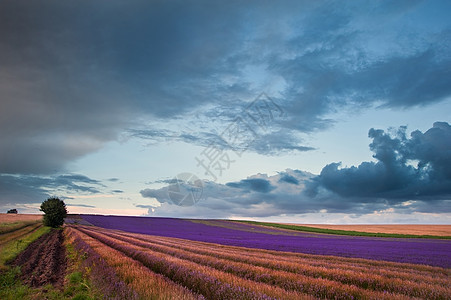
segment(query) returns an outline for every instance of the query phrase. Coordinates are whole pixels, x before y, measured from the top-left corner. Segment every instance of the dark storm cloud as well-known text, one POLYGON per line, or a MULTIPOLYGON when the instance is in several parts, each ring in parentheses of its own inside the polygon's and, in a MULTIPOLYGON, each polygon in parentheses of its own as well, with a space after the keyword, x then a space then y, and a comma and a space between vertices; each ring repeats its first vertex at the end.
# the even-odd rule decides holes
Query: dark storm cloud
MULTIPOLYGON (((451 84, 450 80, 451 58, 448 50, 451 36, 449 28, 435 36, 431 45, 424 45, 408 52, 392 54, 385 54, 381 57, 373 57, 363 51, 365 46, 357 43, 363 33, 357 28, 353 28, 346 22, 346 26, 342 24, 337 24, 337 28, 330 32, 330 38, 317 41, 319 45, 310 51, 311 44, 301 45, 300 54, 290 59, 277 58, 271 65, 272 69, 290 83, 283 94, 287 100, 284 107, 290 117, 283 125, 290 128, 306 132, 318 129, 322 129, 332 125, 335 120, 325 119, 324 115, 351 106, 363 109, 376 105, 393 108, 409 108, 415 106, 426 105, 444 100, 451 95, 451 84), (343 33, 349 30, 355 30, 351 32, 343 33)), ((297 42, 302 43, 302 39, 297 42)))
POLYGON ((238 182, 230 182, 226 184, 227 186, 235 188, 241 189, 244 191, 253 191, 261 193, 267 193, 274 189, 274 188, 269 181, 264 179, 258 178, 253 178, 251 179, 245 179, 238 182))
POLYGON ((21 176, 20 178, 15 176, 4 175, 0 175, 0 204, 4 205, 8 204, 17 203, 38 203, 43 201, 50 196, 47 192, 43 187, 43 183, 40 179, 25 177, 21 176))
MULTIPOLYGON (((332 163, 324 167, 319 176, 297 170, 288 169, 273 176, 259 174, 239 181, 222 184, 208 181, 204 181, 203 198, 195 207, 199 215, 222 217, 240 216, 247 217, 265 217, 283 214, 295 214, 325 212, 332 213, 348 213, 360 215, 389 210, 400 214, 421 213, 451 213, 451 126, 445 122, 437 122, 426 132, 415 130, 408 136, 406 127, 386 131, 378 129, 369 129, 369 136, 372 140, 370 147, 377 162, 363 162, 358 167, 339 168, 340 163, 332 163)), ((155 208, 155 215, 167 215, 171 213, 194 213, 194 209, 181 210, 175 207, 170 199, 167 186, 159 189, 147 189, 140 191, 143 198, 156 198, 163 206, 155 208)))
POLYGON ((332 163, 324 167, 319 176, 313 180, 307 191, 312 195, 316 194, 323 188, 345 198, 354 198, 358 201, 373 201, 370 199, 386 199, 390 203, 397 203, 407 200, 420 200, 433 202, 437 200, 451 200, 451 126, 445 122, 435 122, 432 128, 423 133, 417 130, 411 133, 410 139, 406 133, 406 128, 402 127, 391 134, 382 130, 371 129, 368 136, 373 139, 370 148, 374 153, 373 157, 378 161, 374 162, 364 162, 357 167, 339 168, 341 163, 332 163))
POLYGON ((15 203, 37 203, 41 202, 50 196, 62 194, 93 194, 100 193, 102 188, 105 187, 101 182, 82 175, 74 174, 51 176, 15 175, 0 174, 0 204, 15 203))
POLYGON ((119 132, 132 125, 137 116, 154 116, 158 118, 170 118, 221 96, 227 89, 222 92, 215 89, 216 82, 215 73, 229 72, 222 67, 228 55, 241 41, 233 19, 234 12, 226 9, 216 11, 209 5, 191 4, 179 8, 180 3, 134 1, 126 5, 120 2, 96 2, 82 1, 75 4, 52 1, 29 3, 18 1, 4 1, 0 13, 0 92, 2 104, 0 116, 0 173, 54 173, 61 170, 67 162, 99 149, 108 141, 116 139, 119 132))
POLYGON ((145 189, 140 191, 141 196, 145 198, 155 198, 161 203, 167 202, 169 201, 170 202, 168 191, 168 189, 166 188, 162 188, 160 189, 145 189))
MULTIPOLYGON (((269 176, 260 174, 242 180, 238 182, 230 182, 225 184, 221 184, 209 181, 203 182, 203 191, 201 200, 195 205, 195 209, 198 210, 199 215, 204 214, 209 217, 222 217, 231 215, 252 216, 267 216, 285 213, 289 210, 294 213, 299 212, 316 211, 317 207, 308 207, 304 200, 299 197, 302 190, 302 186, 297 186, 290 183, 278 183, 282 175, 269 176), (291 190, 283 185, 287 185, 295 187, 291 190)), ((158 207, 152 206, 157 213, 163 213, 177 208, 172 201, 168 192, 168 187, 164 187, 159 189, 145 189, 140 192, 143 198, 155 198, 161 203, 162 207, 158 207)), ((289 170, 284 171, 301 182, 311 178, 311 174, 289 170)), ((185 214, 190 208, 184 207, 185 214)))
POLYGON ((277 89, 281 106, 288 116, 274 124, 262 139, 249 146, 248 150, 266 154, 276 154, 282 151, 310 151, 295 134, 326 128, 334 123, 324 115, 346 106, 370 107, 376 103, 391 107, 408 107, 436 102, 450 96, 450 28, 446 13, 449 4, 442 3, 439 11, 433 11, 437 3, 406 1, 393 3, 369 2, 364 4, 333 2, 321 3, 294 1, 275 2, 173 1, 78 1, 2 1, 0 13, 0 173, 27 174, 52 174, 63 171, 67 163, 99 149, 127 129, 142 129, 141 120, 158 120, 160 124, 173 123, 175 135, 163 125, 146 132, 149 137, 178 140, 203 145, 217 141, 222 128, 215 132, 208 124, 217 120, 232 121, 237 112, 278 78, 282 82, 277 89), (186 132, 176 124, 187 117, 195 124, 186 132), (267 81, 255 79, 267 72, 267 81), (202 107, 201 116, 191 116, 202 107), (253 66, 262 72, 251 72, 253 66), (202 131, 199 124, 207 124, 202 131))
POLYGON ((56 184, 67 184, 75 181, 84 183, 89 184, 101 185, 100 181, 92 179, 86 176, 77 174, 72 174, 70 175, 61 175, 56 178, 56 184))
POLYGON ((283 173, 280 179, 279 178, 279 182, 284 182, 292 184, 297 185, 299 184, 299 180, 297 179, 293 176, 286 173, 283 173))

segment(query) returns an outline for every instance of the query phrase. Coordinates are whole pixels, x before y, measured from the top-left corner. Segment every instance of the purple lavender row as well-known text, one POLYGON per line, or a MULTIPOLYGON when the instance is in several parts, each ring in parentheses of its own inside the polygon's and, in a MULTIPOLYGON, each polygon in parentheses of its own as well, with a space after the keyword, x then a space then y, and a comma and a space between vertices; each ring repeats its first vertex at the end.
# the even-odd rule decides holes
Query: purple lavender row
POLYGON ((187 220, 167 218, 133 217, 115 216, 83 215, 83 219, 97 226, 112 229, 117 229, 130 232, 178 238, 229 245, 270 250, 286 251, 310 254, 329 255, 418 264, 422 264, 447 268, 451 267, 451 240, 417 239, 383 238, 325 235, 306 233, 298 233, 294 235, 277 235, 275 230, 270 229, 271 233, 259 232, 251 232, 252 225, 244 224, 233 229, 197 223, 187 220))
MULTIPOLYGON (((388 281, 384 282, 374 280, 374 278, 348 277, 341 273, 340 275, 320 271, 316 272, 309 272, 306 270, 293 269, 291 273, 295 273, 300 277, 304 278, 304 281, 286 276, 282 276, 274 274, 260 274, 249 268, 244 267, 240 265, 234 265, 229 261, 222 261, 220 255, 215 254, 213 259, 208 259, 202 251, 186 250, 182 247, 162 245, 157 243, 113 233, 108 233, 107 235, 131 244, 150 249, 154 251, 167 254, 182 259, 189 260, 198 264, 207 266, 245 278, 255 281, 278 286, 285 289, 309 294, 321 298, 334 298, 338 295, 344 299, 349 299, 345 295, 356 298, 361 297, 364 292, 356 290, 341 288, 337 286, 332 290, 327 286, 328 280, 343 283, 341 284, 352 285, 367 290, 372 290, 375 295, 379 291, 387 291, 393 293, 398 293, 430 299, 446 299, 447 291, 430 289, 423 287, 419 288, 410 282, 406 282, 402 285, 394 285, 388 281), (187 253, 180 252, 180 250, 191 252, 187 253), (408 293, 404 290, 407 285, 408 293)), ((228 257, 234 261, 249 263, 246 261, 240 260, 228 257)), ((272 270, 272 265, 268 267, 272 270)))
POLYGON ((78 236, 74 235, 74 240, 73 245, 76 251, 80 253, 85 258, 82 263, 83 268, 87 267, 91 269, 91 278, 92 282, 100 291, 104 296, 104 299, 115 299, 119 300, 126 299, 134 300, 139 298, 136 292, 132 291, 124 282, 120 280, 113 268, 109 266, 101 256, 96 252, 84 241, 78 236))
MULTIPOLYGON (((289 276, 280 276, 272 274, 262 274, 255 272, 251 269, 240 266, 234 265, 229 262, 224 262, 217 259, 205 259, 205 257, 197 257, 194 255, 184 254, 177 250, 172 250, 147 242, 143 242, 138 240, 115 234, 107 234, 116 239, 142 247, 150 249, 154 251, 167 254, 182 259, 189 260, 198 264, 207 266, 254 281, 278 286, 286 290, 290 290, 309 294, 321 298, 332 298, 349 299, 360 298, 364 292, 362 291, 336 287, 332 289, 327 284, 329 280, 321 278, 308 278, 308 280, 300 281, 299 278, 294 279, 289 276)), ((298 277, 304 277, 301 273, 298 277)), ((383 287, 382 290, 386 289, 388 287, 383 287)), ((354 280, 351 284, 356 284, 354 280)), ((367 288, 362 285, 359 287, 367 288)))
POLYGON ((154 272, 165 276, 177 283, 189 289, 194 292, 204 296, 206 299, 225 300, 233 299, 266 300, 271 300, 272 298, 264 294, 251 291, 245 288, 222 282, 216 278, 195 270, 191 270, 183 265, 175 264, 163 258, 147 253, 135 250, 131 247, 116 243, 107 237, 79 228, 80 231, 115 249, 140 262, 154 272))

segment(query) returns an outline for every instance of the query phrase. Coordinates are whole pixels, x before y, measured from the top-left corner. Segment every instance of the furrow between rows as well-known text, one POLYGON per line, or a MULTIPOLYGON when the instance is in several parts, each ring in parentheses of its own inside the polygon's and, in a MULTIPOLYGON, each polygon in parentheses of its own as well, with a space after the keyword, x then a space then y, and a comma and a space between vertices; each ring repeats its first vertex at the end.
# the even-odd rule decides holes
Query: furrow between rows
POLYGON ((157 273, 161 274, 203 296, 208 299, 313 299, 312 297, 304 293, 288 291, 278 287, 245 279, 235 275, 206 266, 200 265, 191 261, 178 258, 161 252, 157 252, 110 237, 102 233, 84 229, 79 230, 107 245, 142 263, 151 270, 157 273))
POLYGON ((73 231, 96 252, 113 268, 118 276, 143 299, 166 299, 189 300, 200 300, 204 297, 194 294, 189 290, 161 275, 151 271, 139 262, 108 246, 78 230, 70 229, 73 231))
MULTIPOLYGON (((311 264, 311 260, 298 259, 286 260, 282 254, 278 255, 266 254, 262 253, 257 257, 251 256, 242 249, 233 249, 229 251, 224 246, 216 247, 213 245, 192 245, 187 241, 179 242, 175 241, 170 238, 162 239, 151 236, 140 235, 124 233, 116 233, 124 236, 133 237, 145 241, 174 248, 180 249, 194 253, 227 259, 239 262, 247 263, 272 269, 298 273, 314 277, 322 277, 343 282, 343 283, 354 284, 364 288, 375 288, 380 290, 391 289, 393 284, 402 284, 411 282, 424 283, 445 287, 449 284, 449 277, 437 278, 432 276, 418 275, 414 275, 405 271, 391 270, 384 271, 380 266, 369 268, 365 266, 344 265, 338 261, 326 264, 311 264), (370 277, 364 276, 371 273, 370 277)), ((342 260, 337 257, 336 260, 342 260)))

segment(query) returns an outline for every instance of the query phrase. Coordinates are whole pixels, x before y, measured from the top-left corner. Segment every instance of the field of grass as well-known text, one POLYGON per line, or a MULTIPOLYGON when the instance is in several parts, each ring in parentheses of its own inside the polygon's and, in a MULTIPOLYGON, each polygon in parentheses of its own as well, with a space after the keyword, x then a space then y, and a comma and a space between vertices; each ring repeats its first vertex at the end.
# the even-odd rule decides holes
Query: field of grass
POLYGON ((0 269, 5 268, 5 263, 12 260, 32 242, 49 231, 49 228, 42 225, 42 216, 38 215, 26 215, 0 214, 0 269))
POLYGON ((20 214, 0 214, 0 235, 5 233, 12 232, 24 227, 42 222, 42 215, 20 214))
POLYGON ((400 234, 420 236, 436 236, 451 237, 451 225, 410 225, 402 224, 368 225, 339 225, 317 224, 287 224, 290 225, 312 227, 316 228, 338 230, 350 231, 359 232, 378 233, 393 234, 400 234))
MULTIPOLYGON (((350 236, 382 237, 393 238, 417 238, 440 239, 451 239, 451 235, 447 235, 439 234, 441 235, 423 234, 398 233, 394 230, 390 230, 390 232, 379 232, 379 230, 366 230, 361 226, 353 228, 349 226, 346 228, 341 227, 341 225, 332 226, 326 225, 323 226, 319 225, 303 225, 293 224, 273 223, 265 222, 247 221, 243 221, 239 220, 233 222, 240 222, 259 226, 263 226, 297 231, 325 234, 343 235, 350 236), (350 230, 355 229, 357 230, 350 230), (364 230, 366 231, 359 231, 364 230)), ((432 229, 427 232, 431 233, 432 229)))
POLYGON ((420 265, 337 257, 243 248, 174 238, 129 233, 90 226, 70 226, 70 234, 80 239, 103 258, 114 270, 120 281, 125 283, 141 297, 145 298, 168 299, 172 296, 178 299, 257 299, 313 299, 317 298, 336 299, 406 299, 410 298, 437 299, 449 299, 451 293, 449 277, 451 274, 449 269, 420 265))

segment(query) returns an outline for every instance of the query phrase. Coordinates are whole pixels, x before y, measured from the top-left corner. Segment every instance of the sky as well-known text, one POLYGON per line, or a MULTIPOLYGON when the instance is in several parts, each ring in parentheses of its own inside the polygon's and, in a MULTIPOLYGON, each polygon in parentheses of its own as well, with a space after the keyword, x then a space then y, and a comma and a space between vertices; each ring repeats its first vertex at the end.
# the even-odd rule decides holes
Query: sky
POLYGON ((449 1, 66 1, 49 0, 36 1, 7 0, 0 3, 0 211, 16 208, 23 213, 39 213, 40 202, 54 195, 64 200, 70 213, 84 213, 193 218, 222 218, 304 223, 360 224, 365 223, 451 224, 451 22, 448 15, 451 5, 449 1))

